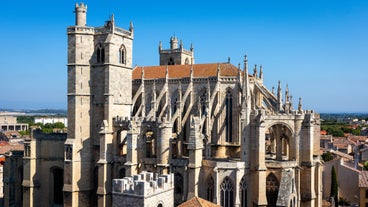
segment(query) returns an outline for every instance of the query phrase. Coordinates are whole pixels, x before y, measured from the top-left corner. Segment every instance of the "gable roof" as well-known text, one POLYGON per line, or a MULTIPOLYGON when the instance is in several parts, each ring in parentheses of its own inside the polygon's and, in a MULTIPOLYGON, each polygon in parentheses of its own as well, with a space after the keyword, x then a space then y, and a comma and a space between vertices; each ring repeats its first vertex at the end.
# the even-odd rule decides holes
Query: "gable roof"
POLYGON ((179 205, 178 207, 221 207, 221 206, 206 200, 198 197, 194 197, 189 200, 179 205))
POLYGON ((239 72, 239 69, 233 65, 229 63, 213 63, 211 64, 204 64, 182 65, 146 66, 137 66, 133 69, 132 76, 132 80, 142 79, 142 70, 144 70, 144 79, 158 79, 166 77, 166 69, 168 69, 168 78, 179 78, 190 77, 191 68, 193 68, 193 77, 213 77, 217 76, 218 67, 220 71, 220 76, 237 76, 239 72))

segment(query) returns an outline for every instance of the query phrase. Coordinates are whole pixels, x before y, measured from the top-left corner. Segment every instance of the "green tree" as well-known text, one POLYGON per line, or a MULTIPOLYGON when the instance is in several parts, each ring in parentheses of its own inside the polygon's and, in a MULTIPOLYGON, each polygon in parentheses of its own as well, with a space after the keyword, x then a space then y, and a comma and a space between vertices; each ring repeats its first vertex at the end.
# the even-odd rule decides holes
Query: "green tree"
POLYGON ((321 156, 324 162, 329 162, 327 161, 333 160, 334 157, 332 155, 328 150, 327 152, 322 154, 321 156))
POLYGON ((332 166, 331 175, 331 184, 330 197, 334 197, 335 203, 335 207, 338 207, 338 186, 336 172, 334 166, 332 166))
POLYGON ((58 122, 54 123, 52 127, 54 128, 61 129, 65 128, 65 125, 61 122, 58 122))
POLYGON ((364 170, 368 170, 368 161, 365 161, 363 166, 364 170))

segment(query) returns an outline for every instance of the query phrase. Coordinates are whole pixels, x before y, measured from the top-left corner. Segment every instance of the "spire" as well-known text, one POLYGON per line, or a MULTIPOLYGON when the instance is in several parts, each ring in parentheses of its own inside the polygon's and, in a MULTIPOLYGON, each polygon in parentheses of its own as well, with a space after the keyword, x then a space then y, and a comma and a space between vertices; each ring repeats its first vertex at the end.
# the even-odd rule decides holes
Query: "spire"
POLYGON ((230 63, 230 57, 228 57, 228 59, 227 63, 230 63))
POLYGON ((141 78, 143 83, 144 79, 144 67, 142 67, 141 78))
POLYGON ((190 51, 192 51, 193 53, 194 49, 193 44, 191 43, 190 51))
POLYGON ((259 78, 262 79, 263 79, 263 68, 261 64, 260 67, 260 71, 259 78))
POLYGON ((243 73, 248 75, 248 63, 247 56, 245 53, 244 58, 244 72, 246 73, 243 73))
POLYGON ((281 87, 281 83, 282 82, 278 81, 277 97, 278 105, 278 110, 281 111, 282 109, 282 94, 281 87))
POLYGON ((249 96, 250 93, 249 88, 249 83, 248 66, 248 61, 246 53, 244 56, 244 70, 243 75, 244 73, 243 82, 243 95, 246 99, 248 95, 249 96))
POLYGON ((257 78, 257 64, 255 64, 253 76, 255 77, 253 78, 257 78))
POLYGON ((114 13, 113 13, 110 18, 111 25, 114 27, 115 24, 114 13))
POLYGON ((275 87, 273 85, 272 90, 272 94, 275 95, 275 90, 274 92, 275 87))
POLYGON ((285 103, 289 103, 289 93, 288 84, 286 84, 285 93, 285 103))
POLYGON ((130 25, 129 31, 132 32, 133 32, 134 28, 133 23, 131 20, 130 25))
POLYGON ((292 99, 293 96, 292 95, 288 96, 290 97, 289 101, 290 105, 290 109, 293 110, 293 106, 292 99))

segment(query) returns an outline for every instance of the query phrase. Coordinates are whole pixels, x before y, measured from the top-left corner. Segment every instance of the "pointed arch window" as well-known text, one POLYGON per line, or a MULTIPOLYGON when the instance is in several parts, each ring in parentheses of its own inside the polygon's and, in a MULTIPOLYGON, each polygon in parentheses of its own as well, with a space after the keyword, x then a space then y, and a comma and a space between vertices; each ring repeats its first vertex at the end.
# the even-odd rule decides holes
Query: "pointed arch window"
POLYGON ((185 60, 185 65, 188 65, 189 63, 189 59, 187 57, 185 60))
POLYGON ((169 65, 174 65, 174 61, 172 57, 170 57, 168 64, 169 65))
POLYGON ((243 207, 246 207, 247 205, 247 187, 246 182, 244 177, 243 177, 240 182, 240 199, 241 205, 239 206, 243 207))
POLYGON ((223 182, 222 182, 220 186, 221 192, 221 205, 224 207, 233 207, 234 205, 234 190, 232 182, 229 177, 226 177, 223 182))
POLYGON ((126 64, 126 49, 124 45, 123 44, 120 48, 119 53, 119 63, 122 64, 126 64))
POLYGON ((154 135, 152 131, 148 131, 147 133, 146 131, 146 157, 148 158, 152 158, 156 157, 155 154, 155 142, 154 135))
POLYGON ((97 61, 97 63, 103 63, 105 60, 105 51, 103 47, 102 48, 102 44, 98 44, 96 51, 97 61))
POLYGON ((233 99, 232 94, 230 90, 229 89, 226 93, 225 106, 226 110, 225 121, 226 134, 225 141, 228 142, 233 142, 232 135, 232 112, 233 114, 232 107, 232 103, 233 99))

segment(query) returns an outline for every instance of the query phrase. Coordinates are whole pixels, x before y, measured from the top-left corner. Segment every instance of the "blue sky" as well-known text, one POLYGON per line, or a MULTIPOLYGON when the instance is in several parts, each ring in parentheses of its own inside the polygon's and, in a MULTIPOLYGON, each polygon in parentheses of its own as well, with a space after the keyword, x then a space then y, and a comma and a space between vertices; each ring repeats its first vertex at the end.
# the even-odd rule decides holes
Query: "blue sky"
MULTIPOLYGON (((209 63, 226 62, 229 56, 233 65, 242 64, 244 53, 248 55, 251 72, 254 64, 263 65, 265 85, 271 89, 280 80, 284 90, 287 83, 296 105, 298 97, 302 97, 304 109, 313 109, 318 112, 368 112, 368 95, 367 90, 368 64, 366 60, 368 55, 368 1, 324 0, 289 0, 197 1, 182 1, 86 0, 88 6, 87 19, 87 26, 101 26, 114 12, 116 24, 120 27, 128 29, 130 21, 134 22, 135 36, 133 54, 133 65, 158 65, 158 43, 162 40, 164 49, 169 47, 169 38, 174 35, 183 40, 184 47, 189 48, 193 42, 196 63, 209 63)), ((3 0, 0 4, 0 29, 3 48, 0 52, 0 108, 30 109, 49 108, 66 109, 66 84, 67 44, 66 27, 73 25, 75 21, 73 12, 76 1, 67 0, 37 1, 3 0)))

